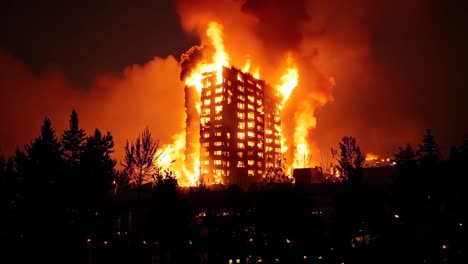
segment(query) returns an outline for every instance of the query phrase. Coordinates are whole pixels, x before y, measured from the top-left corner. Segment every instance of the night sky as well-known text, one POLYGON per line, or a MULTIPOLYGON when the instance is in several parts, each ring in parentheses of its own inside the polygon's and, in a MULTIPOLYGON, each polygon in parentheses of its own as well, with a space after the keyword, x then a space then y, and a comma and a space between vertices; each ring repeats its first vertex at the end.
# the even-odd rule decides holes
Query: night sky
MULTIPOLYGON (((0 151, 10 155, 17 146, 22 146, 37 135, 44 116, 50 116, 58 132, 65 128, 72 107, 76 107, 88 134, 95 127, 111 131, 116 139, 116 147, 122 148, 126 138, 135 138, 146 124, 162 142, 169 143, 171 136, 183 126, 183 83, 178 80, 179 70, 177 63, 182 53, 199 42, 198 35, 184 31, 180 18, 188 12, 196 12, 200 3, 209 1, 179 1, 179 8, 171 1, 162 0, 108 1, 85 1, 70 2, 46 0, 42 1, 11 1, 3 4, 0 13, 0 122, 0 151), (166 107, 180 107, 180 111, 172 116, 166 107), (167 95, 178 98, 166 100, 167 95)), ((326 4, 318 1, 258 1, 239 3, 239 11, 256 17, 259 22, 254 31, 266 51, 273 53, 278 50, 297 49, 306 40, 316 44, 320 57, 321 70, 335 79, 336 85, 333 89, 333 100, 316 110, 318 124, 312 135, 319 149, 326 151, 345 135, 355 135, 364 151, 388 156, 397 151, 399 146, 409 143, 419 144, 425 128, 431 128, 445 154, 451 145, 461 143, 462 136, 468 133, 468 91, 467 87, 468 65, 467 6, 461 1, 364 1, 330 1, 326 4), (317 6, 316 13, 305 13, 301 6, 306 2, 317 6), (291 27, 319 24, 306 34, 291 27), (285 3, 297 7, 284 12, 285 3)), ((307 70, 301 72, 305 77, 307 70)))
POLYGON ((58 65, 73 82, 86 86, 93 77, 100 72, 108 72, 119 73, 128 65, 137 64, 143 64, 157 56, 164 57, 171 54, 178 56, 197 43, 197 39, 192 35, 185 34, 180 25, 173 1, 161 0, 156 1, 138 0, 131 3, 123 0, 111 1, 102 0, 98 1, 87 0, 76 2, 68 2, 49 0, 43 1, 9 1, 0 9, 1 35, 0 48, 5 52, 25 62, 36 73, 49 64, 58 65))

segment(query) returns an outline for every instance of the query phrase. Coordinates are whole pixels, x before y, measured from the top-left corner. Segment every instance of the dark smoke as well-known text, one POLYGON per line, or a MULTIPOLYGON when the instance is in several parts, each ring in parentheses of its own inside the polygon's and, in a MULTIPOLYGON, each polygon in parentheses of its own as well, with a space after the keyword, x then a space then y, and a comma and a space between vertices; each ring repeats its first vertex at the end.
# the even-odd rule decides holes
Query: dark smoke
POLYGON ((242 5, 241 10, 246 13, 252 15, 258 19, 258 22, 255 28, 256 33, 263 42, 264 47, 276 49, 279 51, 284 51, 297 50, 304 37, 302 26, 309 18, 308 14, 306 12, 306 5, 305 0, 290 1, 266 0, 248 0, 242 5))
POLYGON ((198 46, 196 45, 189 49, 188 51, 181 55, 181 59, 180 64, 181 68, 180 79, 181 80, 183 81, 192 71, 195 66, 199 63, 207 58, 210 58, 214 52, 214 48, 210 45, 206 45, 198 46))

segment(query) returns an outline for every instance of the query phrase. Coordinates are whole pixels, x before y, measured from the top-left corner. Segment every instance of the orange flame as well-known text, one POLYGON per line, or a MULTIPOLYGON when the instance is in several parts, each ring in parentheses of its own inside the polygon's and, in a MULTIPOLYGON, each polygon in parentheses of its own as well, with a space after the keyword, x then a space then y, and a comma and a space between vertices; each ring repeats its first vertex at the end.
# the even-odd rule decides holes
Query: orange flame
POLYGON ((183 131, 173 136, 173 143, 165 146, 159 150, 156 154, 160 159, 156 161, 158 167, 163 170, 168 169, 172 170, 178 178, 178 184, 182 186, 193 186, 198 179, 198 175, 193 172, 197 172, 198 166, 197 164, 194 164, 194 168, 186 168, 184 164, 185 158, 184 152, 186 143, 186 133, 187 132, 183 131))
MULTIPOLYGON (((309 158, 310 152, 307 140, 308 129, 311 119, 310 121, 311 116, 307 113, 299 113, 300 117, 295 119, 298 120, 294 135, 294 143, 295 147, 294 152, 294 158, 293 167, 306 167, 306 162, 309 158)), ((279 108, 282 109, 293 91, 297 86, 299 82, 299 73, 297 65, 290 54, 289 54, 286 60, 286 71, 281 77, 280 84, 276 85, 276 89, 280 96, 281 100, 279 108)), ((281 133, 282 153, 286 152, 289 148, 287 146, 287 140, 281 129, 281 133)))
POLYGON ((257 79, 260 79, 260 66, 256 66, 255 68, 251 70, 251 60, 249 56, 247 56, 244 66, 242 69, 242 71, 246 73, 250 71, 251 75, 257 79))
POLYGON ((251 62, 250 57, 247 57, 245 63, 244 67, 242 69, 243 72, 249 72, 251 66, 251 62))
POLYGON ((379 155, 372 153, 367 153, 365 159, 367 161, 374 161, 379 159, 379 155))
POLYGON ((282 108, 294 89, 298 84, 299 80, 299 75, 298 68, 291 55, 288 55, 286 63, 287 63, 287 66, 286 71, 281 77, 281 83, 276 86, 277 90, 280 94, 282 99, 280 105, 280 109, 282 108))
POLYGON ((206 31, 206 35, 209 40, 211 45, 214 47, 215 51, 213 55, 210 59, 210 61, 204 61, 196 65, 192 72, 185 80, 185 84, 190 87, 195 87, 199 93, 200 93, 203 86, 202 81, 205 77, 204 73, 209 73, 216 72, 217 76, 217 84, 220 84, 222 81, 222 74, 223 66, 229 66, 229 59, 228 55, 225 50, 223 38, 223 26, 215 22, 210 22, 206 31))
POLYGON ((304 102, 302 106, 302 111, 295 113, 294 118, 295 116, 296 126, 294 132, 294 143, 295 147, 294 152, 294 161, 293 163, 295 167, 308 167, 311 159, 311 152, 310 147, 308 141, 309 130, 316 127, 316 118, 312 115, 313 111, 312 112, 311 106, 308 102, 304 102))

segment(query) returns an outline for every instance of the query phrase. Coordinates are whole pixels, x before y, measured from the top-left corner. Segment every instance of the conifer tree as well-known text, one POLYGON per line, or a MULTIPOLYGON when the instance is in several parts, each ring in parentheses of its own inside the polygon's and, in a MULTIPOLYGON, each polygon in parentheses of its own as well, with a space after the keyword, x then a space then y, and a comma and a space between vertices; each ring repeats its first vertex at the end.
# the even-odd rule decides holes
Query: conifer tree
POLYGON ((423 137, 423 142, 419 145, 419 149, 417 153, 418 154, 420 163, 422 167, 426 168, 435 166, 440 161, 441 157, 441 153, 438 144, 437 144, 433 135, 430 129, 427 129, 426 132, 423 137))
POLYGON ((69 126, 64 132, 61 138, 61 140, 63 147, 63 152, 64 157, 70 164, 74 166, 78 164, 81 153, 84 147, 84 143, 86 139, 86 134, 84 129, 79 128, 79 122, 78 115, 75 109, 73 109, 70 118, 69 122, 69 126))
POLYGON ((394 155, 394 159, 393 160, 395 163, 395 173, 399 176, 403 177, 410 176, 409 174, 411 174, 416 168, 417 157, 415 152, 413 148, 409 143, 405 148, 400 147, 398 153, 394 155))
POLYGON ((393 162, 395 162, 394 171, 394 191, 396 196, 403 200, 408 199, 408 195, 416 190, 418 181, 417 162, 417 157, 416 153, 411 145, 407 144, 405 148, 399 147, 399 152, 394 155, 393 162))
POLYGON ((116 161, 110 156, 113 151, 114 143, 113 138, 110 132, 108 132, 104 135, 96 128, 94 134, 86 139, 86 143, 80 158, 80 165, 82 176, 81 183, 83 194, 85 196, 85 200, 89 203, 98 203, 102 202, 106 199, 113 187, 113 181, 117 178, 117 173, 115 169, 116 161))
POLYGON ((44 122, 41 128, 41 134, 32 142, 25 146, 27 161, 29 168, 26 168, 29 179, 25 179, 26 181, 31 180, 28 182, 37 186, 34 187, 41 188, 47 187, 46 191, 50 191, 54 190, 57 191, 61 189, 61 172, 63 165, 61 145, 56 136, 55 131, 51 126, 51 122, 49 118, 45 118, 44 122))

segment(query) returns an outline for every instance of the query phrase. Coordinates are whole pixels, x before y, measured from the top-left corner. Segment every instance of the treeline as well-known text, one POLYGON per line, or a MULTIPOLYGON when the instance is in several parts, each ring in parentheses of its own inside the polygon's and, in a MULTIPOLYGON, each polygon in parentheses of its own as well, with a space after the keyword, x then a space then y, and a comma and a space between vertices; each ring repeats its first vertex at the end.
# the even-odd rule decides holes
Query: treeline
POLYGON ((71 250, 77 250, 82 247, 81 242, 89 232, 105 232, 111 228, 110 219, 104 211, 108 209, 112 196, 112 191, 115 186, 118 174, 115 168, 116 162, 111 156, 114 146, 113 138, 110 132, 102 132, 96 128, 93 134, 87 135, 84 130, 80 128, 77 112, 73 109, 70 119, 69 126, 61 135, 57 136, 50 119, 46 118, 41 126, 40 135, 24 146, 24 149, 17 149, 14 155, 7 159, 0 157, 0 163, 2 215, 1 233, 3 238, 9 240, 5 249, 11 248, 5 252, 11 253, 17 261, 27 261, 33 259, 53 258, 67 252, 71 255, 71 250))
MULTIPOLYGON (((103 133, 98 129, 88 135, 80 126, 77 112, 73 109, 68 128, 58 136, 48 117, 44 120, 39 135, 9 158, 0 157, 0 193, 1 197, 0 238, 7 242, 2 248, 5 254, 0 257, 22 263, 46 260, 51 263, 200 263, 188 260, 197 244, 197 252, 207 252, 221 261, 234 247, 248 255, 262 247, 263 255, 280 253, 283 241, 302 241, 299 247, 307 248, 312 245, 321 250, 333 250, 327 253, 330 258, 340 256, 348 263, 365 263, 371 260, 382 263, 414 263, 426 260, 432 263, 442 263, 448 260, 466 260, 465 240, 467 220, 465 178, 468 174, 468 136, 458 146, 451 148, 449 159, 443 159, 438 145, 430 130, 426 131, 420 144, 401 147, 394 157, 394 177, 392 186, 386 193, 366 185, 363 179, 364 157, 355 137, 343 137, 332 154, 336 161, 332 171, 338 172, 344 184, 314 186, 313 199, 296 188, 285 174, 284 160, 279 160, 276 168, 270 168, 263 182, 252 186, 245 192, 239 186, 221 187, 217 191, 209 190, 201 177, 198 186, 185 193, 180 192, 175 174, 156 165, 164 153, 158 152, 159 141, 153 139, 147 128, 134 141, 126 144, 122 171, 116 171, 116 160, 110 157, 114 150, 114 141, 110 132, 103 133), (250 237, 238 237, 238 232, 246 232, 259 242, 257 249, 250 248, 250 237), (227 196, 225 205, 212 200, 227 196), (265 236, 275 237, 267 247, 265 236), (316 219, 316 215, 324 214, 324 218, 316 219), (219 216, 228 222, 219 221, 219 216)), ((291 256, 298 252, 288 251, 291 256)))
MULTIPOLYGON (((40 134, 22 149, 17 149, 14 155, 8 158, 0 157, 0 191, 1 199, 0 238, 4 241, 10 241, 5 246, 6 257, 10 256, 16 262, 27 262, 46 259, 50 262, 63 263, 66 256, 75 256, 79 258, 68 262, 85 262, 82 258, 87 256, 87 242, 99 237, 109 237, 117 232, 120 219, 121 209, 117 204, 118 190, 129 190, 131 186, 137 187, 139 195, 143 181, 130 185, 140 175, 135 171, 151 163, 146 173, 150 173, 155 179, 151 189, 158 190, 159 199, 163 192, 164 198, 176 194, 177 182, 173 174, 155 170, 151 157, 146 157, 145 163, 136 164, 133 160, 127 160, 124 171, 120 172, 116 170, 117 161, 110 156, 114 151, 114 141, 111 132, 103 132, 97 128, 89 136, 79 125, 78 113, 73 109, 70 116, 69 125, 60 135, 56 133, 49 118, 45 118, 40 130, 40 134)), ((140 144, 138 140, 136 149, 130 150, 126 157, 133 155, 138 158, 140 154, 140 144)), ((132 218, 141 221, 138 217, 139 210, 135 209, 132 218)))

